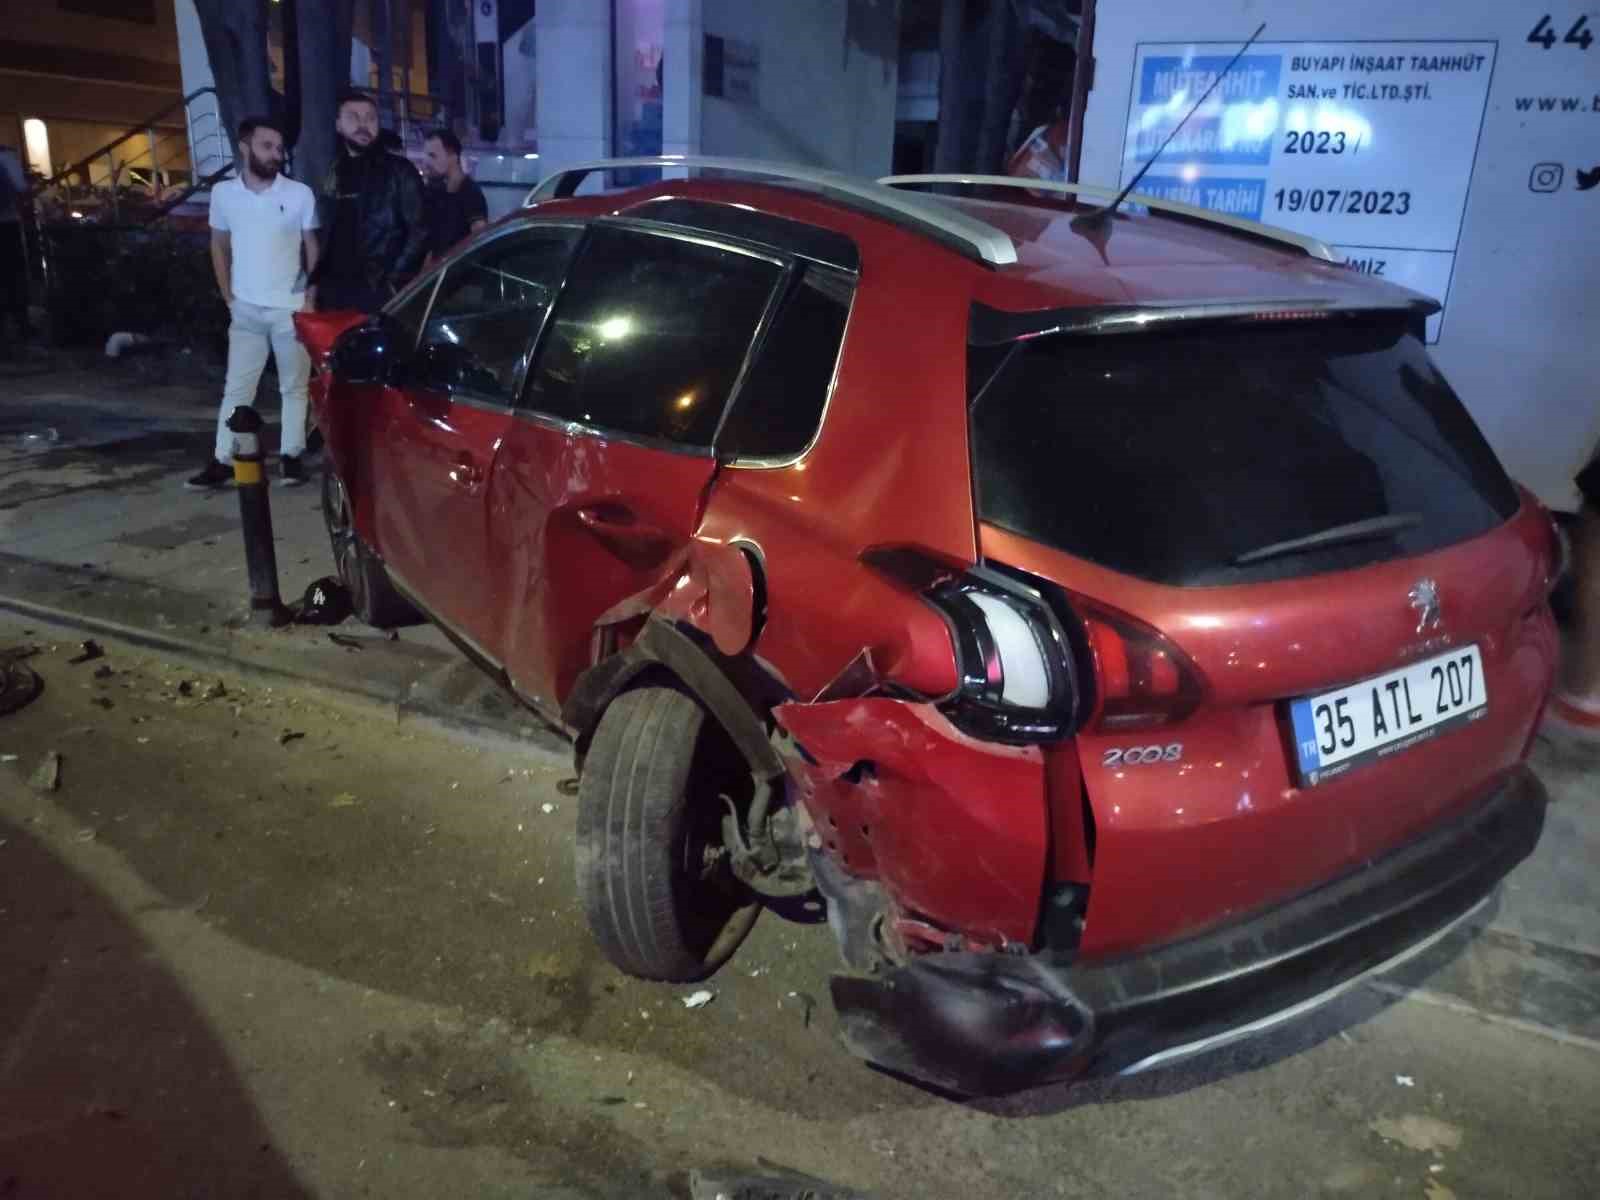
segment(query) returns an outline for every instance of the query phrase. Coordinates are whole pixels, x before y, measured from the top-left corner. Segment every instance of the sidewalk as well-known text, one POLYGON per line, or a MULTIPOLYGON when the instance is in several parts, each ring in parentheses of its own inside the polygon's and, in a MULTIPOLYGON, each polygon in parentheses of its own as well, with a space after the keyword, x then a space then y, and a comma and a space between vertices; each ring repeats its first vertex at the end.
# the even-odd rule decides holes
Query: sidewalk
MULTIPOLYGON (((213 383, 147 383, 150 372, 113 362, 102 368, 57 370, 9 376, 0 388, 0 609, 53 626, 128 640, 201 666, 222 664, 266 679, 291 680, 391 708, 399 718, 422 717, 461 730, 524 742, 530 750, 567 754, 566 743, 468 662, 433 627, 401 629, 395 641, 352 620, 337 629, 342 638, 355 638, 360 649, 334 643, 323 628, 254 629, 248 626, 248 582, 235 492, 191 493, 181 485, 206 460, 213 437, 217 392, 213 383), (57 438, 46 450, 23 450, 23 434, 50 431, 57 438)), ((334 573, 315 482, 296 488, 274 486, 270 494, 281 592, 293 603, 313 580, 334 573)), ((261 397, 269 450, 277 446, 275 390, 261 397)))

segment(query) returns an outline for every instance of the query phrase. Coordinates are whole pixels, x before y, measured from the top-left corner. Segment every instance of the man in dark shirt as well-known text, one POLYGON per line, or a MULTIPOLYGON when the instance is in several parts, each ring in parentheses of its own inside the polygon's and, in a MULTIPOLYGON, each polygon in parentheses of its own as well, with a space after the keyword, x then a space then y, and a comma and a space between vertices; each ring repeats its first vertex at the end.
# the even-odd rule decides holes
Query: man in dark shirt
POLYGON ((408 159, 385 152, 379 145, 378 109, 372 98, 354 90, 341 97, 336 124, 342 147, 322 187, 322 225, 327 238, 314 280, 316 306, 324 310, 347 309, 375 312, 422 266, 426 235, 421 178, 408 159))
POLYGON ((428 181, 426 204, 428 233, 427 246, 427 262, 431 265, 460 240, 483 229, 487 223, 487 204, 481 188, 465 172, 461 163, 461 142, 449 129, 439 129, 428 134, 424 142, 424 171, 428 181))

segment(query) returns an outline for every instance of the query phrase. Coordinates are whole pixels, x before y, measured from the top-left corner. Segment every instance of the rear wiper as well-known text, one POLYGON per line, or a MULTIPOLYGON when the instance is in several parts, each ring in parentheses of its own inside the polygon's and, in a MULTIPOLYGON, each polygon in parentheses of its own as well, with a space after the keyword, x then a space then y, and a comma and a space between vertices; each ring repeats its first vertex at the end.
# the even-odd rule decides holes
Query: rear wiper
POLYGON ((1244 566, 1270 559, 1307 550, 1379 538, 1421 524, 1421 514, 1403 513, 1364 519, 1343 524, 1301 537, 1273 543, 1241 554, 1233 559, 1231 565, 1244 566))

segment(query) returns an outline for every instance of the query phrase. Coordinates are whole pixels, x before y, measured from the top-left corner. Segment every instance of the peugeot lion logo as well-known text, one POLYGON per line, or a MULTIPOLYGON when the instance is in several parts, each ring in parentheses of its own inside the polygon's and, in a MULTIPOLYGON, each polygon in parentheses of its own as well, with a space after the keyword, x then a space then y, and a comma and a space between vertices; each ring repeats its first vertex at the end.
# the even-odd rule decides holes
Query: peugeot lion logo
POLYGON ((1437 584, 1431 579, 1424 578, 1416 583, 1409 592, 1410 607, 1417 611, 1419 619, 1416 631, 1418 635, 1425 635, 1428 631, 1438 629, 1442 621, 1442 616, 1437 584))

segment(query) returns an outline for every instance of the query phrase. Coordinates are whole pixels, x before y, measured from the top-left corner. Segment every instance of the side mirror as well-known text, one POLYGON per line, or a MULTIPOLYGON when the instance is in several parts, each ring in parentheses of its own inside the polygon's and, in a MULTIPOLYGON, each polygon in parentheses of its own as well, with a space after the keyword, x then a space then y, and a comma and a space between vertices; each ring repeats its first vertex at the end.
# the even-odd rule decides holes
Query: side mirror
POLYGON ((382 383, 388 381, 394 367, 389 334, 379 318, 375 317, 342 335, 335 344, 329 362, 330 367, 344 380, 354 383, 382 383))

